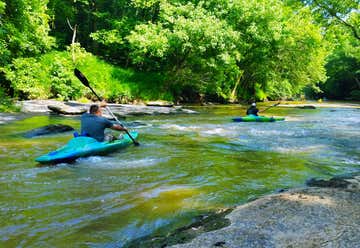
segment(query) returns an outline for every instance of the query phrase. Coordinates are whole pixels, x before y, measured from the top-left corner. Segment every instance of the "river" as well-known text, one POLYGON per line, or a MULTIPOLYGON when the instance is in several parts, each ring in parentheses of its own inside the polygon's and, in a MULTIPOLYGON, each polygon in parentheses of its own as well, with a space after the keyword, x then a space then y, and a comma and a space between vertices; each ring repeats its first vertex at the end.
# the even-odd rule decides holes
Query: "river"
POLYGON ((71 133, 27 139, 22 136, 25 131, 50 124, 67 124, 79 129, 79 118, 39 115, 0 125, 0 224, 0 247, 121 247, 131 240, 150 234, 161 233, 190 224, 198 214, 244 203, 259 196, 275 192, 280 189, 304 186, 306 180, 312 177, 328 178, 334 175, 358 171, 360 167, 360 109, 335 107, 310 110, 280 107, 270 108, 265 115, 286 116, 286 121, 270 123, 234 123, 230 118, 244 114, 244 109, 234 105, 219 106, 193 107, 199 114, 194 115, 142 116, 128 118, 127 121, 139 121, 147 124, 134 129, 139 132, 140 147, 132 146, 107 156, 97 156, 79 159, 73 164, 40 167, 33 161, 36 157, 62 146, 71 138, 71 133))

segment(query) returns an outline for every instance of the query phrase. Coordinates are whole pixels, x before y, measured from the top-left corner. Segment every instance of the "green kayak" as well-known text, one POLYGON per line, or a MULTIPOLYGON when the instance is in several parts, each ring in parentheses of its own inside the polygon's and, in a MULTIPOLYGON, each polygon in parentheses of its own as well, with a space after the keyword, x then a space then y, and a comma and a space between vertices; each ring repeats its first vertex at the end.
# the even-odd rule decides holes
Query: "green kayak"
POLYGON ((269 122, 282 121, 286 119, 283 117, 272 117, 262 116, 249 115, 242 117, 238 117, 231 119, 235 122, 269 122))
MULTIPOLYGON (((117 140, 110 142, 98 142, 97 140, 90 137, 81 136, 73 138, 64 146, 56 150, 49 153, 36 158, 36 161, 43 164, 53 164, 67 162, 71 162, 75 160, 80 157, 84 157, 96 155, 101 155, 112 152, 119 149, 123 148, 133 143, 130 137, 126 134, 124 134, 122 139, 117 140)), ((133 131, 129 133, 135 140, 139 133, 133 131)))

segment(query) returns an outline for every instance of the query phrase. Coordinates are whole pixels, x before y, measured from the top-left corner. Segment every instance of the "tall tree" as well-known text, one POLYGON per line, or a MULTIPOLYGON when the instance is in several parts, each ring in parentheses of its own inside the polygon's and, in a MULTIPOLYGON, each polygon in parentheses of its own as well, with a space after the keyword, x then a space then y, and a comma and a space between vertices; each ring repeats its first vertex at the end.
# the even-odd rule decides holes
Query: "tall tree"
POLYGON ((315 13, 319 14, 322 19, 326 20, 326 24, 340 24, 349 29, 354 37, 360 41, 360 15, 359 11, 360 7, 360 0, 344 0, 340 1, 336 0, 304 0, 304 3, 310 5, 313 9, 315 13))

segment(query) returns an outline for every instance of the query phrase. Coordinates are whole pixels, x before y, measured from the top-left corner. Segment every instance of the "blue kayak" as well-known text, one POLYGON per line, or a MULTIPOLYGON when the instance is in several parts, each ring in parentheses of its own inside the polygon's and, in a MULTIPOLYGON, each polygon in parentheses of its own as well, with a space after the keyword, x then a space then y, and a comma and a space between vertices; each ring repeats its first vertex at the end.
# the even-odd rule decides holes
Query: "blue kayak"
MULTIPOLYGON (((64 146, 56 150, 49 153, 36 158, 36 161, 43 164, 53 164, 67 162, 72 162, 78 158, 96 155, 103 155, 114 151, 128 146, 132 144, 133 142, 130 137, 126 134, 124 134, 122 139, 117 140, 110 142, 99 142, 95 139, 90 137, 81 136, 73 138, 64 146)), ((137 132, 131 131, 130 134, 135 140, 139 134, 137 132)))
POLYGON ((235 122, 269 122, 282 121, 286 119, 283 117, 272 117, 262 116, 249 115, 242 117, 238 117, 231 119, 235 122))

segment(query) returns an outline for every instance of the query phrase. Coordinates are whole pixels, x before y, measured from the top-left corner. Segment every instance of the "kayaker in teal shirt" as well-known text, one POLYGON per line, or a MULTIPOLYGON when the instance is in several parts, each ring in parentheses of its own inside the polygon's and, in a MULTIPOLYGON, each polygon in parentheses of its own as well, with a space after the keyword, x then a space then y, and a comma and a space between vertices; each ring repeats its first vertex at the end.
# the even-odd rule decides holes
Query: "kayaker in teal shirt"
POLYGON ((104 132, 106 128, 110 128, 114 130, 121 131, 126 131, 126 129, 120 125, 116 124, 114 124, 110 121, 102 116, 102 107, 103 107, 107 106, 105 102, 101 102, 100 106, 96 104, 90 106, 89 113, 84 113, 81 117, 81 133, 93 138, 100 142, 104 141, 105 136, 104 132))
POLYGON ((246 114, 249 115, 253 115, 258 116, 258 112, 260 111, 256 108, 256 103, 252 103, 251 105, 247 110, 246 114))

